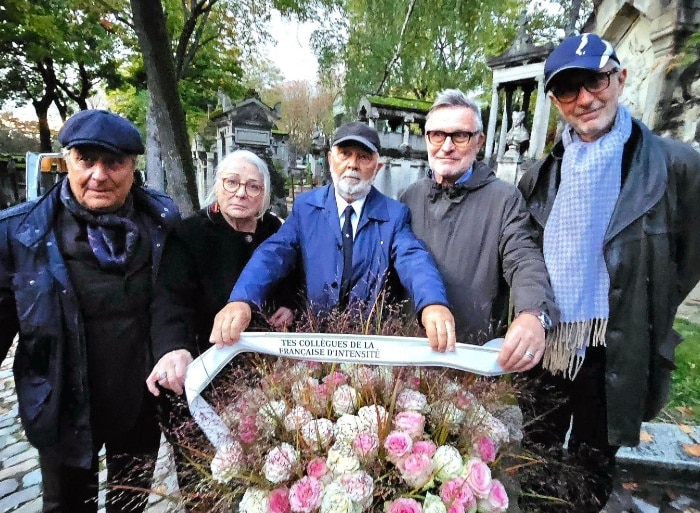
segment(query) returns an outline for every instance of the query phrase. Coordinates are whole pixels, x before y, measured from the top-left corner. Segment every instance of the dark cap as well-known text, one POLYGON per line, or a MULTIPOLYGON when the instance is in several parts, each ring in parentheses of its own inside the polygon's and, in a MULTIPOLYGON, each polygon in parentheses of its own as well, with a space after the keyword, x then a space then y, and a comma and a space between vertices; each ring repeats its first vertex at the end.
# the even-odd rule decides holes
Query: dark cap
POLYGON ((62 146, 69 149, 75 146, 88 145, 97 145, 115 153, 131 155, 143 154, 145 150, 139 131, 130 121, 116 114, 103 110, 84 110, 77 113, 67 120, 59 132, 58 139, 62 146))
POLYGON ((611 44, 593 33, 584 33, 579 35, 567 37, 552 52, 546 60, 544 70, 545 90, 548 90, 552 79, 560 72, 569 69, 584 69, 598 71, 605 67, 609 60, 613 60, 618 66, 620 62, 611 44))
POLYGON ((373 153, 378 153, 380 149, 380 143, 377 131, 373 128, 362 122, 349 122, 339 127, 336 132, 331 146, 335 146, 341 143, 350 141, 357 142, 371 150, 373 153))

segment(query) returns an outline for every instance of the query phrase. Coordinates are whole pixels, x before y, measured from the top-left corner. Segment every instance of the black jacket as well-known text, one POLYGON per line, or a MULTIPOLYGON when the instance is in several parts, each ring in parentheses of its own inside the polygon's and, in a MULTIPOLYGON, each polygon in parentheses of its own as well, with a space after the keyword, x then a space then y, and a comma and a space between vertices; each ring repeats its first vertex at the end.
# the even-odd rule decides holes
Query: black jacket
MULTIPOLYGON (((674 350, 682 338, 671 328, 678 307, 700 278, 700 154, 688 145, 655 135, 639 121, 634 120, 632 134, 624 148, 622 170, 622 187, 604 241, 604 255, 610 277, 609 318, 606 336, 606 386, 608 421, 608 442, 612 445, 638 445, 641 422, 655 417, 666 402, 670 387, 670 374, 674 367, 674 350)), ((526 172, 519 185, 541 237, 558 190, 564 145, 560 141, 548 156, 526 172)))

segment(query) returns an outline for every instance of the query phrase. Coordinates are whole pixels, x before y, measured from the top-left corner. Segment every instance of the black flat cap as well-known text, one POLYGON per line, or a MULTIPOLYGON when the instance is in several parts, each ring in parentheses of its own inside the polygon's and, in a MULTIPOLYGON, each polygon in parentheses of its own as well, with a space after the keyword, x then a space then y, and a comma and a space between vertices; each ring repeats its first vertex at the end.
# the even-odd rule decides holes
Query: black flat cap
POLYGON ((145 150, 140 133, 133 123, 118 115, 105 110, 83 110, 69 118, 60 130, 58 135, 58 139, 62 146, 68 149, 76 146, 87 145, 99 146, 115 153, 130 155, 143 154, 145 150))

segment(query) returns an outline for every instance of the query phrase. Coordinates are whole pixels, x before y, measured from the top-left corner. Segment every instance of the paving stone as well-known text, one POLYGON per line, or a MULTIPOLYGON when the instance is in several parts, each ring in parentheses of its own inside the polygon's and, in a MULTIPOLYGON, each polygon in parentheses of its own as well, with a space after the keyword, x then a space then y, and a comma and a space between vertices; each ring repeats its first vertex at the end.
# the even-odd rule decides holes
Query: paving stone
POLYGON ((30 459, 38 459, 38 453, 36 449, 30 446, 29 448, 5 460, 4 464, 7 466, 11 466, 30 459))
POLYGON ((27 442, 22 441, 18 442, 13 436, 13 440, 10 444, 6 445, 4 449, 0 450, 0 461, 7 461, 11 457, 28 450, 32 446, 27 442))
POLYGON ((12 513, 42 513, 42 508, 43 502, 41 498, 37 498, 32 501, 25 504, 19 508, 13 511, 12 513))
POLYGON ((0 471, 0 480, 8 478, 13 476, 22 475, 38 467, 38 461, 29 459, 19 463, 11 466, 7 465, 0 471))
POLYGON ((35 485, 41 485, 41 470, 38 468, 24 475, 22 479, 22 486, 26 488, 35 485))
POLYGON ((9 478, 11 479, 0 480, 0 497, 4 497, 16 491, 19 487, 19 483, 15 478, 9 478))
POLYGON ((0 512, 8 512, 25 503, 26 502, 35 500, 41 494, 41 489, 38 485, 33 487, 27 488, 0 499, 0 512))

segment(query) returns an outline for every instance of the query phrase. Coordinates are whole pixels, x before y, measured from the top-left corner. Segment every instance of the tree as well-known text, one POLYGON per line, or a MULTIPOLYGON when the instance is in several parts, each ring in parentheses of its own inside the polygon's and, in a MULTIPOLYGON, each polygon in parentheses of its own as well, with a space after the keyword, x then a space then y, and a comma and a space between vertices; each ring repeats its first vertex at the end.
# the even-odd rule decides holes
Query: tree
POLYGON ((565 0, 561 2, 546 2, 550 7, 536 10, 531 0, 483 0, 471 2, 460 0, 386 0, 382 2, 370 2, 366 0, 349 0, 337 9, 333 21, 313 34, 313 47, 318 56, 321 73, 338 74, 341 69, 345 76, 344 100, 347 107, 354 107, 363 94, 377 94, 431 100, 440 89, 455 87, 477 93, 490 90, 491 73, 486 64, 487 57, 504 53, 516 35, 518 18, 530 7, 531 17, 529 29, 535 33, 537 42, 552 41, 556 36, 555 30, 547 30, 547 26, 566 27, 566 9, 557 9, 590 0, 565 0))
POLYGON ((290 81, 280 84, 269 93, 271 98, 281 103, 281 118, 279 123, 282 128, 289 132, 290 145, 294 151, 303 154, 307 153, 311 144, 313 134, 318 131, 328 134, 333 130, 332 107, 335 99, 339 93, 338 88, 329 88, 321 86, 315 86, 307 81, 290 81))
POLYGON ((73 102, 83 109, 88 97, 94 93, 95 85, 103 78, 115 79, 117 63, 114 38, 102 27, 100 10, 91 8, 90 3, 83 5, 76 1, 64 0, 52 0, 48 2, 26 2, 19 0, 6 0, 2 9, 3 21, 0 25, 0 103, 11 102, 17 104, 31 103, 37 113, 41 151, 51 151, 51 137, 47 119, 48 109, 55 103, 64 119, 74 110, 73 102))

